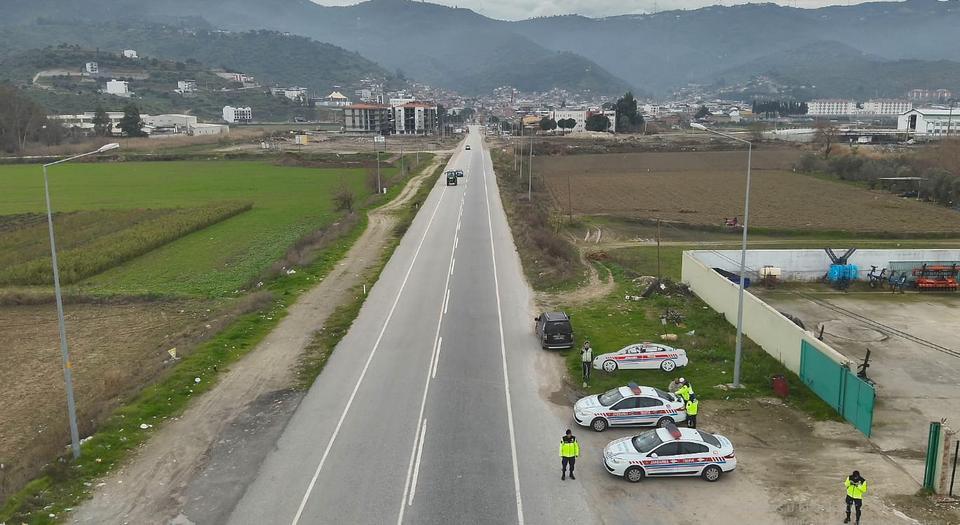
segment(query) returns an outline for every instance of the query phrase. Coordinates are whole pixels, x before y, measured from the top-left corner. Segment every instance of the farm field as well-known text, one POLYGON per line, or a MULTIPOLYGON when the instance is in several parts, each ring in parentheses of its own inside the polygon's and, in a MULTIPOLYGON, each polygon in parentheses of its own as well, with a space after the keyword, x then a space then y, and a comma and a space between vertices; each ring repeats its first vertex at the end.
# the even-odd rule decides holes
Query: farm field
MULTIPOLYGON (((57 212, 103 210, 105 218, 120 215, 133 226, 142 215, 158 214, 156 210, 197 209, 199 214, 213 213, 225 203, 250 203, 252 207, 192 233, 188 233, 143 254, 79 281, 75 289, 84 293, 227 296, 255 281, 259 274, 299 238, 332 222, 336 216, 331 197, 341 187, 349 188, 361 201, 368 194, 365 169, 282 167, 265 162, 235 161, 175 162, 78 164, 56 167, 50 171, 52 205, 57 212)), ((0 180, 4 181, 5 197, 0 204, 0 216, 39 213, 44 211, 42 180, 37 166, 0 166, 0 180)), ((15 231, 0 229, 0 244, 15 231)), ((383 169, 383 177, 391 176, 396 169, 383 169)), ((69 238, 71 234, 59 230, 57 235, 69 238)))
MULTIPOLYGON (((720 226, 724 218, 742 215, 745 165, 745 151, 723 151, 578 155, 537 157, 533 169, 541 173, 557 209, 566 213, 571 206, 574 214, 619 216, 632 218, 655 219, 701 226, 720 226)), ((791 172, 791 167, 801 154, 798 149, 773 148, 756 150, 753 157, 750 225, 776 231, 888 233, 895 234, 960 232, 960 215, 948 209, 850 185, 791 172)))

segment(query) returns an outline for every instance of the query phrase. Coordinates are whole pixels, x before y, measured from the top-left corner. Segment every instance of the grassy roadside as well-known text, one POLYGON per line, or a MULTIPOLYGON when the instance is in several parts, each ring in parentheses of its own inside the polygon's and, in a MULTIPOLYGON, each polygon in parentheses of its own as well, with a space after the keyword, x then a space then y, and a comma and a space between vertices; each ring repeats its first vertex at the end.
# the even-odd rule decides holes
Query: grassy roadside
MULTIPOLYGON (((350 298, 334 310, 324 324, 323 330, 317 332, 306 348, 298 370, 297 387, 304 390, 310 387, 322 371, 327 361, 337 345, 348 332, 366 299, 361 284, 350 289, 350 298)), ((445 168, 442 163, 427 177, 411 200, 400 210, 396 213, 398 221, 395 227, 390 241, 383 251, 376 265, 368 269, 362 278, 361 282, 375 283, 419 210, 419 205, 424 202, 445 168)))
MULTIPOLYGON (((526 178, 514 176, 512 155, 497 148, 490 149, 502 202, 522 263, 527 279, 535 289, 554 292, 572 290, 586 283, 588 278, 588 268, 581 262, 577 249, 560 234, 564 216, 551 209, 551 198, 541 177, 535 172, 529 189, 526 178), (527 199, 528 188, 532 197, 527 199)), ((523 171, 528 165, 521 162, 523 171)))
MULTIPOLYGON (((286 314, 288 308, 304 292, 329 273, 364 231, 367 224, 365 211, 384 204, 397 195, 403 184, 397 184, 396 194, 387 193, 388 198, 368 200, 354 226, 317 254, 313 261, 289 275, 283 274, 267 281, 261 289, 270 292, 273 298, 268 308, 239 317, 225 329, 176 363, 158 382, 145 388, 125 405, 114 412, 100 427, 97 432, 82 443, 82 457, 75 462, 66 455, 48 465, 39 476, 10 497, 0 510, 0 523, 24 523, 39 524, 54 523, 66 518, 70 509, 89 496, 94 482, 127 459, 129 453, 147 440, 152 432, 166 420, 175 417, 185 409, 192 398, 214 387, 219 373, 256 346, 278 323, 286 314)), ((331 319, 332 324, 349 327, 362 301, 354 307, 352 303, 337 309, 331 319)), ((411 220, 416 212, 404 210, 400 220, 411 220)), ((378 267, 376 275, 386 262, 386 256, 378 267)), ((387 250, 392 253, 399 239, 387 250)))
POLYGON ((621 370, 611 374, 593 369, 589 385, 584 389, 578 384, 581 372, 578 349, 566 351, 565 360, 569 380, 586 393, 599 393, 632 381, 665 389, 672 378, 682 376, 691 382, 698 396, 704 400, 741 398, 772 395, 769 378, 776 374, 784 374, 791 388, 788 404, 804 411, 818 419, 837 419, 835 412, 801 382, 799 378, 749 339, 745 339, 741 380, 744 388, 732 391, 716 386, 731 383, 734 358, 735 330, 722 315, 714 311, 694 295, 673 291, 666 295, 657 295, 638 301, 624 300, 625 295, 639 295, 643 291, 632 279, 642 274, 616 263, 608 263, 608 267, 615 279, 617 289, 610 296, 581 306, 574 306, 567 309, 575 326, 578 341, 589 340, 596 355, 617 350, 629 344, 646 341, 660 342, 660 333, 678 334, 678 341, 665 344, 686 349, 690 364, 669 373, 658 370, 621 370), (679 327, 670 323, 664 328, 659 317, 668 309, 681 313, 685 318, 679 327))

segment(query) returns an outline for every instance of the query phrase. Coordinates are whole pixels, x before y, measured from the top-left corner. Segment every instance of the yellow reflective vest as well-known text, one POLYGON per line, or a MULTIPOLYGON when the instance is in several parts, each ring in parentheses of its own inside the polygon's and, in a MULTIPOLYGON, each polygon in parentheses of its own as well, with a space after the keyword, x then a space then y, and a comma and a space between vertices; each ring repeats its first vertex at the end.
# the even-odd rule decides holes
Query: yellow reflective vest
POLYGON ((578 457, 580 453, 580 449, 579 444, 575 439, 569 442, 562 439, 560 446, 560 457, 578 457))
POLYGON ((859 483, 852 483, 849 477, 845 479, 844 484, 847 490, 847 495, 852 498, 857 499, 862 499, 864 494, 867 492, 867 483, 865 479, 859 483))
POLYGON ((687 415, 692 416, 696 416, 698 412, 698 407, 699 401, 695 399, 693 400, 688 400, 686 404, 686 409, 687 415))
POLYGON ((677 388, 676 394, 681 397, 685 401, 689 401, 690 396, 693 392, 693 391, 689 384, 685 384, 678 389, 677 388))

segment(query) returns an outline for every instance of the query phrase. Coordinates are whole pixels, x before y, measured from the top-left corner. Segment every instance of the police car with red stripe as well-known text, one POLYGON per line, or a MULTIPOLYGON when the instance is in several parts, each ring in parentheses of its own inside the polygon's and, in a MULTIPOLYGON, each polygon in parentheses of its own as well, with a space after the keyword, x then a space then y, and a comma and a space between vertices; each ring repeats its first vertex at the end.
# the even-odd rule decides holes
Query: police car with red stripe
POLYGON ((604 467, 612 474, 623 477, 632 482, 639 482, 646 477, 699 476, 710 482, 717 481, 723 473, 736 469, 736 458, 732 443, 725 437, 690 428, 678 428, 672 424, 668 424, 663 428, 650 430, 635 436, 614 440, 605 447, 603 455, 604 467))
POLYGON ((578 400, 574 406, 574 418, 578 424, 589 427, 598 432, 604 431, 609 426, 635 426, 654 425, 661 426, 686 420, 685 402, 676 395, 651 387, 629 383, 627 386, 616 388, 599 395, 591 395, 578 400))
POLYGON ((593 368, 607 372, 612 373, 619 369, 660 369, 666 372, 670 372, 676 368, 686 366, 688 362, 685 350, 671 347, 663 344, 645 342, 640 344, 629 345, 616 352, 602 354, 595 357, 593 361, 593 368))

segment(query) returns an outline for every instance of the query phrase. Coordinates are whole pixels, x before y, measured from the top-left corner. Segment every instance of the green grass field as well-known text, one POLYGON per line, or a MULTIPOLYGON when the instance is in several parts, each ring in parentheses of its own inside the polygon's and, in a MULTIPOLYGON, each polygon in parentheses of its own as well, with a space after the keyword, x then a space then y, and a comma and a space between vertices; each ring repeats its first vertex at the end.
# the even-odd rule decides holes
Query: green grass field
MULTIPOLYGON (((362 203, 370 193, 366 186, 366 169, 283 167, 256 161, 84 163, 54 167, 50 171, 51 200, 55 211, 206 208, 228 201, 253 203, 252 209, 187 235, 140 256, 88 278, 76 285, 79 292, 97 294, 144 294, 228 296, 253 281, 295 241, 306 234, 333 222, 338 215, 334 210, 331 196, 342 187, 348 187, 362 203)), ((41 167, 34 165, 0 166, 0 177, 6 195, 0 203, 0 216, 44 211, 41 167)), ((388 167, 382 176, 391 178, 397 170, 388 167)))
MULTIPOLYGON (((595 369, 585 392, 598 393, 631 382, 665 389, 672 378, 682 376, 690 380, 698 396, 705 400, 772 395, 770 379, 773 374, 784 374, 791 386, 790 405, 800 408, 820 419, 837 419, 835 413, 793 374, 749 339, 745 339, 742 372, 743 390, 727 390, 714 387, 732 382, 735 340, 735 329, 719 314, 711 309, 697 297, 674 294, 668 297, 656 296, 638 301, 625 301, 624 295, 638 295, 642 292, 632 281, 633 276, 655 274, 656 265, 655 247, 650 261, 649 249, 629 249, 631 257, 621 253, 608 264, 617 284, 615 292, 606 298, 581 306, 567 309, 575 326, 578 344, 589 339, 595 355, 615 351, 629 344, 647 341, 661 343, 659 335, 666 332, 678 335, 679 341, 665 343, 686 350, 691 364, 668 374, 659 370, 622 370, 609 374, 595 369), (681 326, 660 324, 660 316, 668 308, 683 314, 685 319, 681 326)), ((663 254, 664 277, 679 279, 679 249, 663 254)), ((580 376, 579 347, 566 353, 568 375, 576 381, 580 376)))

